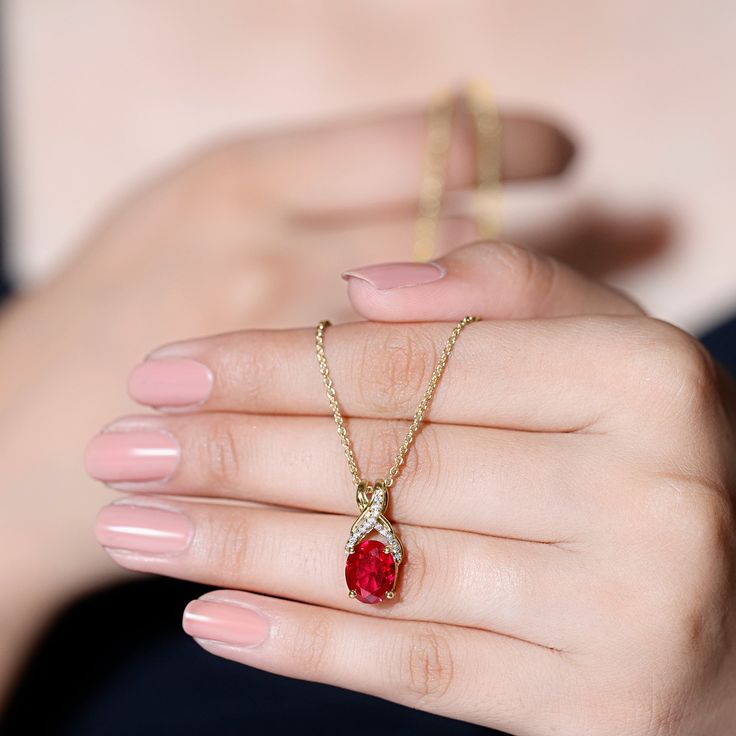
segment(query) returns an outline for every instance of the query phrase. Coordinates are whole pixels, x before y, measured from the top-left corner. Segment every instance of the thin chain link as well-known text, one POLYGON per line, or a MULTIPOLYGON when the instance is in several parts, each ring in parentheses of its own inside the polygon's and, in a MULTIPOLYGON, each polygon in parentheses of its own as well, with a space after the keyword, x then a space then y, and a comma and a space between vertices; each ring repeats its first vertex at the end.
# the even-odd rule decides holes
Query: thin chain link
POLYGON ((414 261, 428 261, 435 254, 437 226, 444 194, 455 110, 455 97, 450 91, 443 91, 432 97, 428 113, 427 132, 417 214, 415 225, 413 255, 414 261))
POLYGON ((473 192, 475 201, 473 211, 479 236, 483 238, 495 238, 501 233, 502 225, 501 153, 502 145, 502 129, 497 107, 490 86, 482 80, 476 79, 465 88, 465 99, 472 115, 475 130, 477 185, 473 192))
MULTIPOLYGON (((425 414, 430 405, 450 355, 460 334, 467 325, 480 319, 474 316, 466 316, 454 327, 438 359, 423 395, 418 405, 406 435, 384 480, 386 487, 391 487, 401 468, 418 431, 425 414)), ((341 442, 354 483, 357 487, 362 482, 355 458, 351 441, 346 428, 326 359, 324 347, 324 334, 326 327, 330 325, 330 321, 324 320, 317 325, 315 340, 317 359, 330 406, 341 442)))
MULTIPOLYGON (((500 118, 490 86, 482 80, 476 78, 461 91, 461 98, 470 114, 474 135, 477 181, 472 193, 472 210, 479 236, 483 238, 495 238, 501 233, 502 209, 501 164, 502 130, 500 118)), ((428 110, 427 129, 414 234, 413 259, 420 262, 429 260, 436 254, 438 224, 445 192, 456 111, 460 100, 452 91, 442 91, 432 97, 428 110)))

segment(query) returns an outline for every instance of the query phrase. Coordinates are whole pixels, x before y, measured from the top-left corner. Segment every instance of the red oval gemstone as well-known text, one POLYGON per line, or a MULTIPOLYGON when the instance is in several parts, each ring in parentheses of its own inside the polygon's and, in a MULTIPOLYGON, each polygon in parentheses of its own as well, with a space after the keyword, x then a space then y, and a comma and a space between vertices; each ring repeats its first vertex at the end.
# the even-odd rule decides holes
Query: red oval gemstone
POLYGON ((393 588, 396 572, 396 564, 391 554, 384 552, 384 543, 374 540, 362 540, 355 548, 354 552, 347 556, 345 574, 348 587, 356 592, 357 599, 365 603, 377 603, 383 601, 385 594, 393 588))

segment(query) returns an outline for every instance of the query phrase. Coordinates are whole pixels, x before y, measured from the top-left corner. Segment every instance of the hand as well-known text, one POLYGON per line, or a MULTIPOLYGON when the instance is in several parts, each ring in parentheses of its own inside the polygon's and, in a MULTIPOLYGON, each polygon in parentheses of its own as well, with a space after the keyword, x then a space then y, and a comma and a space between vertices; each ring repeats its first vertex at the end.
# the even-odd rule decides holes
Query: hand
MULTIPOLYGON (((340 685, 438 713, 525 735, 627 734, 644 736, 727 734, 736 717, 734 636, 733 415, 733 389, 697 342, 673 326, 645 317, 628 299, 582 278, 561 264, 510 246, 483 243, 455 251, 435 267, 361 270, 348 286, 357 310, 374 318, 452 320, 466 312, 486 318, 466 329, 456 346, 424 426, 394 488, 388 513, 407 549, 395 601, 369 607, 346 597, 343 548, 356 511, 353 490, 314 356, 314 330, 247 331, 163 346, 131 374, 130 393, 141 402, 164 410, 155 415, 120 418, 89 444, 87 466, 92 475, 131 494, 99 512, 97 538, 122 567, 206 582, 219 588, 187 606, 183 627, 209 652, 265 670, 340 685)), ((328 359, 363 474, 380 478, 394 455, 451 324, 431 322, 419 324, 352 324, 330 328, 325 338, 328 359)))
MULTIPOLYGON (((335 317, 351 315, 338 280, 331 275, 365 259, 394 259, 403 255, 410 242, 415 194, 422 153, 425 113, 408 111, 392 116, 234 141, 214 147, 157 180, 98 227, 72 263, 44 288, 20 296, 4 309, 0 323, 0 399, 3 409, 0 437, 3 485, 0 494, 0 586, 15 593, 0 600, 0 706, 18 663, 46 620, 67 600, 122 572, 101 553, 90 531, 99 501, 78 462, 78 449, 108 416, 131 410, 121 387, 128 366, 153 344, 193 334, 206 334, 255 325, 278 327, 327 313, 335 317)), ((564 169, 571 155, 570 143, 556 128, 535 119, 506 116, 503 161, 507 180, 553 176, 564 169)), ((474 166, 467 132, 456 140, 450 179, 452 189, 472 184, 474 166)))

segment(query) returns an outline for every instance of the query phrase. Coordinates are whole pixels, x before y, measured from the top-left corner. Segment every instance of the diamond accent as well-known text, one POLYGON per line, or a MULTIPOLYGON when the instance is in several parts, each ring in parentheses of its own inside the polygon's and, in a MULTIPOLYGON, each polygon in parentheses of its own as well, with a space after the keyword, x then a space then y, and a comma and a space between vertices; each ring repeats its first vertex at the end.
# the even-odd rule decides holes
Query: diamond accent
POLYGON ((352 527, 351 534, 345 546, 345 554, 349 555, 364 538, 374 531, 384 538, 393 558, 394 562, 398 565, 403 560, 403 550, 400 542, 393 532, 390 524, 383 514, 388 502, 388 492, 378 481, 374 489, 362 485, 358 490, 359 498, 362 490, 364 502, 359 501, 362 512, 352 527), (365 493, 373 490, 369 497, 365 493))

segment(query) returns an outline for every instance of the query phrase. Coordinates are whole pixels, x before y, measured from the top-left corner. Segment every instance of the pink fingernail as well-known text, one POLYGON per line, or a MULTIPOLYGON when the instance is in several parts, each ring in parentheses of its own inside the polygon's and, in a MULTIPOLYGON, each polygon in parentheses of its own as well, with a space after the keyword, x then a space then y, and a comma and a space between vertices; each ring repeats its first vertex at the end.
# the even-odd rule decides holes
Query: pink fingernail
POLYGON ((167 433, 158 431, 141 431, 119 432, 110 431, 99 434, 92 439, 87 447, 85 457, 85 466, 89 475, 98 480, 109 483, 128 482, 165 481, 175 472, 179 462, 180 452, 179 444, 174 437, 167 433))
POLYGON ((169 554, 182 552, 187 548, 193 535, 193 526, 188 517, 178 511, 129 503, 122 503, 105 506, 98 514, 95 530, 96 536, 102 546, 149 554, 169 554))
POLYGON ((431 283, 442 279, 446 274, 444 267, 434 262, 419 263, 408 262, 376 264, 343 272, 342 277, 346 280, 354 278, 364 281, 374 288, 380 290, 387 290, 417 286, 431 283))
POLYGON ((159 408, 174 407, 192 407, 200 405, 208 399, 212 389, 213 381, 212 373, 206 365, 194 360, 183 358, 159 358, 147 360, 134 368, 129 377, 128 384, 129 396, 139 403, 159 408))
POLYGON ((222 643, 253 647, 263 643, 268 638, 270 625, 268 620, 259 612, 251 607, 200 599, 190 602, 184 612, 182 625, 185 632, 193 637, 217 641, 222 643))

